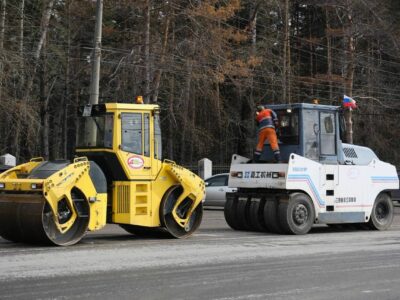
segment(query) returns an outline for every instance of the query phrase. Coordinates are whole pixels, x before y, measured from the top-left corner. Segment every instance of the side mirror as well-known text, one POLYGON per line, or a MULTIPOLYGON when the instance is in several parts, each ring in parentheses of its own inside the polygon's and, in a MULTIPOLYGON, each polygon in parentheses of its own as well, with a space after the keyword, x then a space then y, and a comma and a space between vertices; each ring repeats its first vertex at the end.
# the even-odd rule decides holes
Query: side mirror
POLYGON ((210 184, 210 183, 206 181, 205 184, 205 186, 209 186, 210 184))

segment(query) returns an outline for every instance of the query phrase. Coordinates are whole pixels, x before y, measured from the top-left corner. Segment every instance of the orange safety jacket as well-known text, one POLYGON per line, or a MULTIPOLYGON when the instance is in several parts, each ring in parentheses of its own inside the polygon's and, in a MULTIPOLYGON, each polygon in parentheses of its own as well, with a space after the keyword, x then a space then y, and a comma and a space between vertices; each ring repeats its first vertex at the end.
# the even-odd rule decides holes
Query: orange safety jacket
POLYGON ((269 109, 264 109, 258 113, 256 117, 256 120, 258 124, 258 131, 260 131, 265 128, 271 128, 275 129, 275 127, 274 123, 278 121, 277 115, 273 110, 269 109))

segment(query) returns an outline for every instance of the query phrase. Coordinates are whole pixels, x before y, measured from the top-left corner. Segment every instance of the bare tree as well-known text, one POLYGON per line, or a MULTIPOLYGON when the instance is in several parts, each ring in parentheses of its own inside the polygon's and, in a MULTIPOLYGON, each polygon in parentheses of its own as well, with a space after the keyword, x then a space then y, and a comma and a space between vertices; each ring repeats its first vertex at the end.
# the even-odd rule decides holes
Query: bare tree
POLYGON ((55 0, 49 0, 46 7, 43 12, 41 25, 40 32, 40 37, 36 47, 36 49, 33 56, 33 69, 28 78, 28 81, 26 87, 25 95, 24 99, 27 100, 29 99, 33 84, 33 82, 39 63, 40 54, 44 44, 49 26, 49 22, 53 11, 53 8, 55 0))
MULTIPOLYGON (((25 4, 25 0, 21 0, 20 7, 20 11, 19 18, 20 16, 19 31, 19 52, 21 63, 21 77, 23 78, 24 58, 24 22, 25 4)), ((24 84, 20 85, 23 86, 23 85, 24 84)))
POLYGON ((2 0, 1 3, 1 9, 0 28, 0 56, 1 54, 0 60, 1 58, 0 67, 0 99, 2 98, 3 86, 3 79, 4 65, 3 61, 5 57, 4 52, 4 48, 5 30, 6 10, 6 0, 2 0))
MULTIPOLYGON (((153 103, 157 103, 159 92, 161 78, 162 72, 162 68, 165 62, 166 52, 167 49, 169 32, 170 22, 171 17, 169 13, 167 13, 167 14, 163 30, 163 39, 162 44, 161 55, 159 63, 160 66, 155 73, 155 75, 153 81, 154 90, 153 97, 153 103)), ((146 65, 147 67, 147 62, 146 65)))
MULTIPOLYGON (((346 0, 346 11, 348 23, 347 48, 347 67, 345 79, 345 91, 346 95, 352 97, 353 93, 353 85, 355 65, 355 40, 353 30, 353 16, 352 3, 350 0, 346 0)), ((353 144, 353 130, 352 111, 347 109, 345 113, 346 129, 346 142, 353 144)))
POLYGON ((284 98, 285 102, 290 103, 291 101, 291 75, 290 68, 291 70, 290 43, 290 9, 289 0, 285 0, 284 7, 284 26, 283 61, 283 88, 284 98))

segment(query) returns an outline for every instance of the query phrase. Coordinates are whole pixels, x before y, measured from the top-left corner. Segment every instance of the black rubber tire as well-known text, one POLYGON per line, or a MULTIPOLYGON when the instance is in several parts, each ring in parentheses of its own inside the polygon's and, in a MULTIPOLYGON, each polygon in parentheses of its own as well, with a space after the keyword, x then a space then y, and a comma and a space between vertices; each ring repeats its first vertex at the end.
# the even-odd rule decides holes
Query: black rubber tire
POLYGON ((377 197, 374 203, 370 218, 369 225, 371 229, 376 230, 380 230, 380 231, 388 229, 391 225, 393 221, 394 213, 394 209, 391 197, 386 193, 380 193, 377 197))
POLYGON ((279 222, 278 211, 278 204, 277 199, 273 198, 267 198, 265 204, 263 213, 264 217, 264 221, 268 232, 280 234, 284 233, 283 232, 279 222))
POLYGON ((261 198, 252 198, 250 201, 249 214, 250 218, 249 221, 251 229, 255 231, 265 232, 267 230, 264 219, 264 213, 265 199, 261 198))
POLYGON ((237 203, 236 210, 237 224, 239 228, 239 230, 249 231, 251 230, 250 221, 250 210, 249 212, 250 204, 250 200, 248 197, 247 199, 239 198, 237 203))
POLYGON ((232 196, 226 198, 226 201, 224 207, 224 216, 227 223, 232 229, 236 230, 240 230, 240 228, 237 221, 238 220, 236 214, 236 209, 238 201, 237 195, 230 195, 232 196))
POLYGON ((306 194, 302 193, 295 193, 290 195, 289 201, 284 201, 280 202, 278 210, 279 210, 279 219, 281 227, 285 233, 298 235, 307 234, 313 226, 315 219, 315 213, 313 204, 310 198, 306 194))

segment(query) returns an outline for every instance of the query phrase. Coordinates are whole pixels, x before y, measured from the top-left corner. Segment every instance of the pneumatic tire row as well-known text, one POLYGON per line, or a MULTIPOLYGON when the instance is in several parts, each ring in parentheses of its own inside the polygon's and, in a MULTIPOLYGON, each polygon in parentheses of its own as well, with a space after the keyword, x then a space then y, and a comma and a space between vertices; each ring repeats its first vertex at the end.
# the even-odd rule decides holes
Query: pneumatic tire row
MULTIPOLYGON (((277 195, 253 196, 234 193, 227 193, 227 200, 225 204, 224 211, 225 220, 231 228, 238 230, 268 232, 280 234, 294 234, 298 235, 308 233, 313 225, 315 220, 315 209, 309 196, 300 192, 295 192, 288 195, 277 195)), ((386 230, 392 225, 394 214, 394 210, 392 200, 388 193, 383 192, 379 194, 375 200, 369 220, 364 223, 327 224, 332 227, 337 228, 345 228, 381 230, 386 230)))
POLYGON ((224 214, 226 221, 231 228, 238 230, 268 232, 280 234, 304 234, 308 233, 314 223, 315 217, 315 212, 311 200, 306 194, 300 193, 294 193, 284 197, 280 197, 272 195, 260 197, 244 196, 233 193, 226 196, 228 197, 224 209, 224 214))

